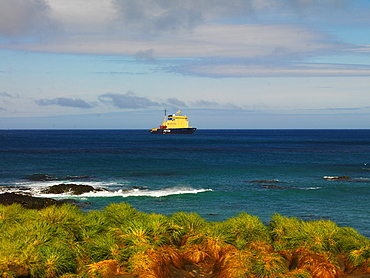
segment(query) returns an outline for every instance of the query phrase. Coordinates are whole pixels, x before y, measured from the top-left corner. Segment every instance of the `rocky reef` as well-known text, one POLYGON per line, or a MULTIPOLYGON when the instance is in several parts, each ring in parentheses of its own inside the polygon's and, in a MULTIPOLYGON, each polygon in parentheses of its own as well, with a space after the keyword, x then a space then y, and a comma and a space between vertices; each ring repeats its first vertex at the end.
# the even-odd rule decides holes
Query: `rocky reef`
POLYGON ((41 190, 41 193, 48 194, 57 194, 68 193, 74 195, 80 195, 84 193, 93 192, 104 191, 108 191, 104 189, 97 189, 93 187, 88 185, 78 184, 58 184, 46 188, 41 190))
POLYGON ((2 193, 4 194, 0 194, 0 204, 7 205, 11 205, 15 203, 21 204, 24 208, 31 209, 41 209, 54 205, 58 206, 67 203, 71 203, 71 201, 69 200, 56 200, 49 198, 42 198, 34 197, 28 194, 12 193, 2 193))

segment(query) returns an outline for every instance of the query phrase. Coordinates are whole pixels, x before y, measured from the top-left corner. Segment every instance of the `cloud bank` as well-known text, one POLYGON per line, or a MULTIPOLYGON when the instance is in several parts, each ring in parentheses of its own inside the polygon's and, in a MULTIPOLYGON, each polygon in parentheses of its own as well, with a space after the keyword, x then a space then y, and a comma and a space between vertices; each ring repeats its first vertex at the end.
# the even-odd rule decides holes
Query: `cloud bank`
POLYGON ((10 93, 3 91, 4 92, 0 92, 0 96, 9 98, 13 98, 13 97, 10 93))
POLYGON ((236 19, 241 23, 260 23, 264 21, 274 23, 289 22, 291 18, 299 18, 303 21, 308 20, 325 20, 328 24, 337 20, 354 22, 354 20, 361 24, 370 23, 365 15, 354 19, 350 16, 353 3, 348 0, 317 1, 311 0, 304 1, 300 0, 236 0, 232 1, 224 0, 189 0, 185 1, 171 0, 84 0, 1 0, 0 19, 0 36, 7 37, 13 37, 27 34, 44 33, 46 28, 57 32, 61 36, 75 35, 86 33, 93 35, 96 39, 112 35, 122 40, 129 38, 137 40, 149 40, 158 36, 180 34, 196 31, 197 27, 219 22, 227 24, 236 19), (61 28, 55 29, 56 25, 61 28))
POLYGON ((145 108, 153 106, 159 106, 159 103, 155 102, 152 101, 147 98, 141 97, 136 96, 133 92, 128 92, 124 94, 111 93, 107 93, 100 96, 99 95, 99 100, 103 103, 109 104, 114 106, 115 107, 123 109, 136 109, 145 108))
MULTIPOLYGON (((201 59, 203 65, 183 66, 180 73, 206 76, 244 77, 253 76, 299 76, 304 74, 320 76, 340 76, 347 71, 335 69, 335 64, 330 71, 321 69, 329 65, 320 66, 308 65, 306 69, 302 69, 299 63, 316 56, 346 54, 352 53, 365 54, 370 51, 368 45, 351 45, 338 41, 324 29, 316 28, 320 23, 328 28, 340 23, 367 27, 370 23, 370 17, 361 7, 348 0, 317 1, 311 0, 234 0, 190 0, 186 1, 168 0, 48 0, 0 0, 0 48, 40 52, 131 56, 139 61, 154 62, 159 59, 201 59), (240 59, 238 63, 230 62, 229 59, 240 59), (252 69, 257 74, 250 74, 248 68, 252 69), (272 63, 280 63, 276 66, 267 67, 272 63), (206 60, 213 59, 212 65, 206 60), (225 69, 224 74, 220 67, 225 69)), ((362 76, 367 70, 348 66, 348 72, 362 76)))
POLYGON ((130 91, 126 93, 107 93, 99 95, 96 101, 92 102, 86 101, 80 98, 66 98, 62 97, 51 99, 41 99, 35 100, 35 103, 40 106, 58 106, 84 109, 95 108, 101 105, 117 108, 121 110, 142 109, 167 107, 173 109, 182 109, 186 107, 205 108, 216 108, 239 109, 243 108, 228 103, 224 104, 213 101, 199 100, 193 101, 188 103, 177 98, 169 98, 165 100, 158 101, 154 101, 147 97, 138 96, 133 92, 130 91))
POLYGON ((38 105, 43 106, 55 105, 65 107, 69 107, 82 108, 86 109, 87 108, 92 108, 97 106, 93 104, 83 100, 79 98, 75 99, 71 98, 59 97, 60 98, 48 99, 42 99, 34 101, 38 104, 38 105))

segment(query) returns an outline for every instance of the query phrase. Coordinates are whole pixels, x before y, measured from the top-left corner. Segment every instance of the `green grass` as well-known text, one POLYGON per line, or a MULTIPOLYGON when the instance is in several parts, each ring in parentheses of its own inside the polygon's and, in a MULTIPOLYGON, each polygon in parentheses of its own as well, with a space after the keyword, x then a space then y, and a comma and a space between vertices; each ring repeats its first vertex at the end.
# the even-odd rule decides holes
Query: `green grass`
POLYGON ((329 278, 351 273, 370 273, 370 240, 349 227, 339 227, 332 221, 306 221, 296 218, 290 218, 277 214, 273 215, 269 224, 265 225, 258 217, 242 212, 237 216, 221 222, 208 222, 195 213, 178 212, 168 216, 139 212, 127 203, 109 205, 101 211, 92 211, 85 213, 73 205, 53 206, 40 210, 28 210, 17 204, 6 206, 0 205, 0 276, 5 277, 16 277, 22 275, 33 277, 106 277, 113 274, 130 272, 138 277, 170 277, 170 270, 177 269, 185 271, 186 265, 196 267, 201 274, 219 278, 255 277, 312 277, 329 278))

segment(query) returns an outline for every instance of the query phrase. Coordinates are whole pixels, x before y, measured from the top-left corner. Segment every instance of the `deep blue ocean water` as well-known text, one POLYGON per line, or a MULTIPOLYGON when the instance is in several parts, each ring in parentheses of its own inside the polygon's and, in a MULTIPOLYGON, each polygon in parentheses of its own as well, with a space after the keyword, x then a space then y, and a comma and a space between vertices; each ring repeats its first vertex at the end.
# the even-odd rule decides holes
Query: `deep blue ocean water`
POLYGON ((139 211, 159 213, 167 215, 179 211, 196 212, 209 221, 220 221, 237 215, 243 211, 259 217, 267 223, 274 213, 310 220, 323 219, 335 221, 339 226, 351 226, 364 235, 370 237, 370 130, 197 130, 193 135, 154 135, 145 130, 0 130, 0 191, 5 192, 24 192, 39 196, 57 198, 74 198, 89 204, 83 210, 101 209, 113 202, 127 202, 139 211), (85 194, 78 196, 41 194, 40 189, 60 183, 84 184, 110 190, 85 194), (46 181, 35 181, 28 178, 36 173, 47 174, 52 178, 46 181), (333 180, 329 177, 347 176, 351 179, 333 180))

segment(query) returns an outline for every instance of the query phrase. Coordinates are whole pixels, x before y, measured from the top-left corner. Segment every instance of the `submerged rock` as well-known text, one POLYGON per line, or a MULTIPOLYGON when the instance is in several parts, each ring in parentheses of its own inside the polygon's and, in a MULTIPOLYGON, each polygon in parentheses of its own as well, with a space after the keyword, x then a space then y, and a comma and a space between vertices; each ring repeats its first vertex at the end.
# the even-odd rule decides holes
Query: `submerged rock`
POLYGON ((93 187, 88 185, 70 184, 57 184, 59 185, 54 185, 44 189, 40 191, 45 194, 56 194, 69 193, 75 195, 80 195, 84 193, 102 191, 108 191, 104 189, 97 189, 93 187))
POLYGON ((287 189, 292 187, 282 186, 267 184, 263 184, 260 186, 267 188, 282 189, 287 189))
POLYGON ((27 179, 31 181, 52 181, 57 180, 59 179, 51 175, 42 173, 37 173, 29 176, 24 177, 24 179, 27 179))
POLYGON ((281 189, 285 189, 292 188, 289 186, 284 186, 272 184, 270 183, 285 183, 279 180, 251 180, 249 181, 245 181, 243 182, 250 183, 257 183, 261 186, 265 188, 281 189))
POLYGON ((252 180, 250 181, 246 181, 244 182, 253 183, 276 183, 281 181, 277 180, 252 180))
POLYGON ((75 176, 73 175, 69 175, 61 177, 57 177, 52 175, 41 173, 37 173, 29 176, 24 177, 24 179, 27 179, 31 181, 48 181, 67 180, 77 180, 86 179, 90 178, 90 176, 84 175, 79 175, 75 176))

